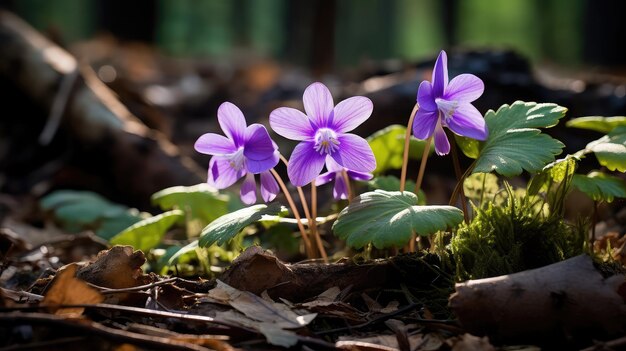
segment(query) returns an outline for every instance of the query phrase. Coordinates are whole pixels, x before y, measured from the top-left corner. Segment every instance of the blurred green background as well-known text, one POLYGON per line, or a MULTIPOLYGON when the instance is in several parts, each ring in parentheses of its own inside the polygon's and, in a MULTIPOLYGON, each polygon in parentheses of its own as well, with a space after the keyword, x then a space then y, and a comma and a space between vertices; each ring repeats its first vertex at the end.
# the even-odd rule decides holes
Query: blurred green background
POLYGON ((57 33, 66 43, 87 39, 101 32, 109 32, 122 39, 153 43, 165 53, 177 56, 206 56, 226 58, 247 52, 297 64, 322 66, 337 69, 369 60, 396 58, 410 60, 433 56, 442 48, 458 47, 487 48, 513 48, 535 61, 542 60, 573 67, 583 64, 625 65, 626 2, 615 0, 308 0, 125 0, 0 0, 0 5, 17 13, 40 30, 57 33))

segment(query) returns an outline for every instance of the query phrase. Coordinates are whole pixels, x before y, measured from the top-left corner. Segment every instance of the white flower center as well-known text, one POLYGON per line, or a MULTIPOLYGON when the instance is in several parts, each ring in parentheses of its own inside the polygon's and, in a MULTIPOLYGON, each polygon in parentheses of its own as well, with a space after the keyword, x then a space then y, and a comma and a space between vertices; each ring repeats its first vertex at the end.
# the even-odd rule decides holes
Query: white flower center
POLYGON ((331 154, 336 151, 339 147, 340 142, 337 140, 337 136, 335 132, 328 128, 320 128, 315 135, 315 144, 314 149, 321 154, 331 154))
POLYGON ((444 117, 444 121, 447 122, 449 119, 455 112, 459 105, 458 101, 454 100, 446 100, 441 98, 437 98, 436 97, 435 102, 439 110, 443 113, 444 117))
POLYGON ((243 169, 245 165, 244 147, 239 147, 236 151, 226 156, 228 160, 230 165, 234 170, 239 171, 243 169))

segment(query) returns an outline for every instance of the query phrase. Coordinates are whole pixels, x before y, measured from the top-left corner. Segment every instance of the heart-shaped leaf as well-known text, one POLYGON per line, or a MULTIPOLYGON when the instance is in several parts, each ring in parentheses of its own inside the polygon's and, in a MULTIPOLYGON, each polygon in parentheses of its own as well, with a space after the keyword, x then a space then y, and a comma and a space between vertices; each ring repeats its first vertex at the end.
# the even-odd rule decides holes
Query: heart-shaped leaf
MULTIPOLYGON (((489 130, 489 136, 487 140, 478 144, 480 151, 473 170, 474 173, 482 172, 487 173, 493 171, 508 177, 521 174, 524 170, 531 172, 538 172, 548 163, 554 160, 555 156, 559 154, 564 146, 561 142, 541 132, 539 128, 548 128, 554 126, 565 115, 566 109, 555 104, 546 103, 542 104, 518 101, 510 105, 504 105, 495 112, 491 110, 486 113, 485 121, 489 130)), ((460 143, 463 152, 470 157, 476 157, 475 143, 467 143, 467 145, 460 143)))
POLYGON ((626 183, 623 179, 605 174, 601 172, 595 171, 585 175, 576 174, 573 178, 573 185, 578 189, 596 201, 605 201, 609 203, 613 201, 616 198, 626 198, 626 183))
POLYGON ((463 212, 454 206, 419 206, 417 196, 410 192, 376 190, 372 192, 365 193, 353 199, 350 205, 343 209, 333 226, 335 234, 346 241, 349 246, 359 248, 371 243, 378 248, 384 248, 404 245, 409 239, 413 232, 420 235, 429 235, 441 230, 458 225, 463 219, 463 212))
POLYGON ((134 224, 112 238, 109 242, 114 245, 130 245, 134 248, 146 252, 160 244, 163 237, 169 228, 177 222, 184 219, 185 215, 183 211, 177 210, 172 210, 143 220, 134 224))
POLYGON ((277 215, 283 210, 279 203, 275 202, 268 205, 260 204, 241 209, 222 216, 216 219, 203 229, 199 241, 199 246, 203 247, 207 247, 215 243, 222 245, 234 237, 247 226, 262 219, 263 215, 277 215))

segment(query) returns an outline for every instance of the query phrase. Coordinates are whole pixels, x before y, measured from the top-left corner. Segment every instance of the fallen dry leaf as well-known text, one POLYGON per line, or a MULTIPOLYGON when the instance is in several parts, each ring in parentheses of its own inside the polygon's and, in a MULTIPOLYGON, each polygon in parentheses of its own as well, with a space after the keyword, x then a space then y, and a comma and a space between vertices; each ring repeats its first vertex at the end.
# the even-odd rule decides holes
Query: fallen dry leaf
POLYGON ((462 335, 453 343, 452 347, 452 351, 496 351, 495 347, 490 343, 488 337, 478 337, 467 333, 462 335))
POLYGON ((316 317, 315 313, 303 315, 298 315, 286 305, 281 303, 271 302, 249 292, 237 290, 218 280, 217 287, 209 291, 209 296, 227 303, 231 306, 251 319, 261 322, 271 323, 286 329, 303 327, 310 323, 316 317))
MULTIPOLYGON (((76 272, 79 264, 73 263, 60 268, 50 287, 46 293, 42 303, 45 305, 52 305, 95 304, 104 301, 103 296, 95 289, 90 286, 85 282, 75 277, 76 272)), ((51 307, 50 309, 57 315, 62 315, 70 317, 75 317, 80 316, 83 312, 85 308, 61 308, 51 307)))

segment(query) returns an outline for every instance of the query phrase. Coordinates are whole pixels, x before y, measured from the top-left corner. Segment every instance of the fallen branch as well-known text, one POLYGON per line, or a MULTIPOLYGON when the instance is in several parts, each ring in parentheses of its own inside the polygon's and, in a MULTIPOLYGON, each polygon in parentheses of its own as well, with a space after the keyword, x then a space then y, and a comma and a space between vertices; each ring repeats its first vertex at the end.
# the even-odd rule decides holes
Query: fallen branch
POLYGON ((20 123, 30 124, 30 127, 44 130, 41 141, 48 144, 58 127, 72 138, 98 162, 102 177, 107 177, 107 183, 114 186, 115 190, 131 199, 143 199, 143 205, 149 206, 149 198, 154 192, 170 186, 196 184, 203 181, 204 172, 188 158, 180 155, 178 149, 160 133, 149 128, 127 110, 117 99, 112 91, 101 81, 89 66, 79 64, 73 56, 44 37, 16 16, 4 11, 0 12, 0 76, 4 76, 36 104, 45 108, 52 117, 45 129, 32 116, 24 115, 20 123))
POLYGON ((540 342, 562 340, 577 340, 619 335, 626 332, 626 277, 621 273, 606 278, 597 270, 589 256, 582 255, 561 262, 537 269, 504 276, 464 282, 456 285, 456 293, 450 297, 450 306, 468 332, 475 335, 488 335, 499 341, 509 341, 540 342))

